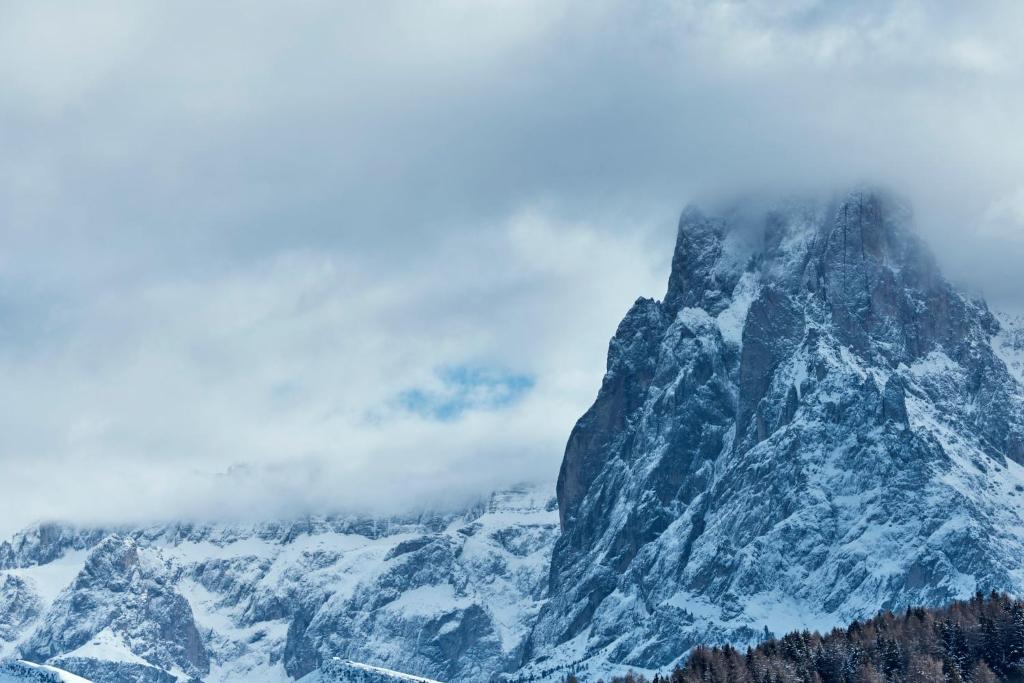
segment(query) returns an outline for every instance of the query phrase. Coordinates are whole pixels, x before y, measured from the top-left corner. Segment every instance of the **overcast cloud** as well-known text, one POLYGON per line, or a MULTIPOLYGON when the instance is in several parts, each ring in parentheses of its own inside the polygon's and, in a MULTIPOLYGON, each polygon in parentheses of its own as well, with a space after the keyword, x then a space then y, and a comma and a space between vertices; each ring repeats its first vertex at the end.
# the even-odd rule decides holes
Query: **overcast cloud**
POLYGON ((600 2, 6 3, 0 7, 0 477, 0 533, 37 519, 64 518, 81 522, 291 514, 347 509, 389 511, 424 503, 446 505, 520 480, 553 481, 568 433, 599 387, 607 341, 632 300, 664 293, 677 215, 685 203, 736 193, 834 188, 865 180, 889 185, 914 201, 920 225, 951 275, 1004 306, 1021 304, 1024 264, 1024 6, 1016 2, 600 2))

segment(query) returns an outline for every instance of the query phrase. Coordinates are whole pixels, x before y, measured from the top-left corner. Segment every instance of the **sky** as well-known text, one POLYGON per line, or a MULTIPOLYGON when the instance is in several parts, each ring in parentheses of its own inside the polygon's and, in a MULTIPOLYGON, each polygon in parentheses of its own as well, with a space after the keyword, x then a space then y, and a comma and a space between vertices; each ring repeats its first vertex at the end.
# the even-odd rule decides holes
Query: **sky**
POLYGON ((766 1, 732 2, 391 2, 41 2, 0 4, 0 483, 0 535, 45 518, 107 524, 166 519, 246 519, 343 511, 389 514, 425 506, 451 506, 523 480, 553 484, 568 433, 600 387, 607 341, 636 297, 664 295, 678 214, 685 205, 754 191, 788 193, 868 182, 889 186, 913 202, 919 227, 951 277, 1004 308, 1024 305, 1024 52, 1022 3, 766 1))

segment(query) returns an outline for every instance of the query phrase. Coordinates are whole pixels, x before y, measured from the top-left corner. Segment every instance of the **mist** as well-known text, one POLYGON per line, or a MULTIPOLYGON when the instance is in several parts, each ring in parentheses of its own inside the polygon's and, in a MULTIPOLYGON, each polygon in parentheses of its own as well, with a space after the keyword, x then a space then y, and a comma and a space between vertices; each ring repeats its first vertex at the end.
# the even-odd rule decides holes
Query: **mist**
POLYGON ((890 187, 913 202, 918 226, 952 279, 985 295, 994 307, 1020 307, 1024 276, 1024 51, 1017 34, 1024 12, 1019 3, 792 2, 301 3, 6 4, 0 11, 0 476, 0 531, 4 535, 39 519, 105 524, 163 519, 247 519, 344 511, 383 513, 455 505, 519 481, 554 482, 568 432, 600 387, 608 338, 633 299, 663 296, 678 215, 683 206, 736 195, 832 191, 863 181, 890 187))

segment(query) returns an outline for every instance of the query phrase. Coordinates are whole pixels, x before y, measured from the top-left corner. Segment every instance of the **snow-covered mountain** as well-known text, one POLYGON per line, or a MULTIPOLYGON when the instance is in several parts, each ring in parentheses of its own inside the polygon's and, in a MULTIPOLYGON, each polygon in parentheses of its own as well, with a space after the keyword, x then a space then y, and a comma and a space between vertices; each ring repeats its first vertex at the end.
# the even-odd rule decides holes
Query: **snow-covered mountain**
POLYGON ((875 612, 912 603, 937 605, 990 587, 1024 594, 1024 395, 1020 372, 1022 338, 1010 319, 999 322, 982 301, 963 296, 944 279, 927 250, 910 231, 910 211, 883 193, 859 190, 835 202, 784 202, 764 212, 745 206, 715 218, 689 208, 682 217, 665 301, 637 300, 610 343, 608 365, 599 396, 570 435, 557 488, 563 533, 555 546, 548 600, 530 639, 528 672, 578 659, 600 669, 614 666, 667 667, 697 642, 755 641, 762 633, 806 626, 824 628, 875 612))
POLYGON ((493 672, 514 668, 543 597, 558 520, 550 487, 523 488, 496 494, 483 503, 458 513, 397 519, 327 518, 248 526, 214 525, 169 525, 99 531, 49 525, 33 528, 0 546, 0 619, 3 652, 55 665, 104 683, 187 680, 265 682, 295 680, 339 656, 444 680, 486 681, 493 672))
POLYGON ((993 348, 996 353, 1006 364, 1008 369, 1020 383, 1024 384, 1024 314, 1013 314, 1005 313, 997 316, 1000 324, 1000 331, 993 340, 993 348))
POLYGON ((52 666, 35 664, 21 660, 9 660, 0 660, 0 683, 93 683, 88 680, 52 666))
POLYGON ((81 529, 53 524, 33 527, 0 546, 0 657, 18 655, 106 683, 159 682, 408 681, 402 674, 449 682, 559 679, 572 670, 594 678, 630 669, 666 669, 698 642, 749 642, 797 627, 826 628, 910 602, 936 605, 989 588, 1024 595, 1024 318, 995 313, 950 285, 910 228, 910 211, 882 192, 856 191, 836 201, 784 201, 767 210, 744 205, 715 217, 690 208, 682 215, 666 298, 637 300, 610 342, 607 371, 597 398, 570 435, 557 485, 517 488, 461 512, 388 519, 333 517, 247 525, 157 525, 145 528, 81 529))

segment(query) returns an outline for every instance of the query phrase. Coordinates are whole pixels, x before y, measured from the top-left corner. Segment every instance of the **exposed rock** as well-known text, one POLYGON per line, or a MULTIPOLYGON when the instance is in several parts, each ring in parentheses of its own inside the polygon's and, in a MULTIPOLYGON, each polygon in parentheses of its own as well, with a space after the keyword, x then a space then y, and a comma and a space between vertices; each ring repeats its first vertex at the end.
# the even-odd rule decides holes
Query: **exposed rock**
POLYGON ((331 658, 319 670, 302 679, 300 683, 438 683, 438 682, 400 672, 350 661, 339 658, 331 658))
POLYGON ((999 316, 952 288, 909 227, 910 211, 880 192, 858 191, 833 202, 783 202, 767 212, 743 207, 716 218, 691 208, 682 215, 666 300, 637 299, 609 343, 607 369, 596 401, 571 431, 557 483, 557 507, 546 489, 518 488, 462 510, 387 518, 336 516, 252 524, 169 524, 101 531, 39 524, 0 546, 0 645, 109 683, 201 679, 211 683, 307 679, 326 682, 371 674, 403 679, 396 670, 454 683, 488 681, 501 672, 518 679, 559 679, 572 670, 594 679, 632 668, 665 670, 697 642, 747 642, 795 628, 828 628, 886 607, 940 603, 990 587, 1024 595, 1024 330, 1020 317, 999 316))
POLYGON ((107 683, 164 682, 194 678, 213 683, 284 680, 317 671, 334 657, 347 656, 443 679, 481 681, 517 665, 524 640, 542 603, 558 518, 547 486, 502 492, 460 511, 379 519, 355 517, 318 518, 253 525, 157 525, 96 539, 85 558, 72 538, 95 538, 70 529, 21 534, 17 547, 33 550, 16 554, 24 568, 0 571, 0 607, 10 623, 11 647, 19 646, 22 654, 107 683), (37 565, 30 558, 52 558, 37 565))
POLYGON ((0 575, 0 641, 13 642, 21 636, 28 625, 38 618, 42 610, 42 603, 39 597, 25 579, 16 575, 0 575))
POLYGON ((81 572, 56 600, 37 629, 19 648, 26 659, 40 662, 65 655, 71 656, 69 669, 76 673, 74 654, 98 634, 107 629, 123 640, 129 650, 151 667, 168 671, 176 670, 197 678, 209 671, 209 660, 188 601, 174 589, 169 569, 156 554, 140 549, 135 539, 113 535, 98 544, 91 552, 81 572))
POLYGON ((553 554, 549 599, 531 637, 522 677, 564 670, 567 662, 590 662, 591 671, 608 672, 618 667, 665 668, 698 642, 754 641, 765 631, 804 627, 827 628, 885 607, 940 603, 993 587, 1019 594, 1024 588, 1018 558, 1024 555, 1023 467, 1024 391, 992 344, 1000 325, 982 302, 963 297, 942 277, 931 256, 909 229, 910 211, 883 193, 864 190, 834 202, 786 202, 760 216, 764 241, 744 253, 732 216, 709 217, 692 208, 683 213, 665 303, 641 300, 627 314, 609 347, 608 370, 595 403, 578 422, 569 439, 558 484, 563 533, 553 554))

